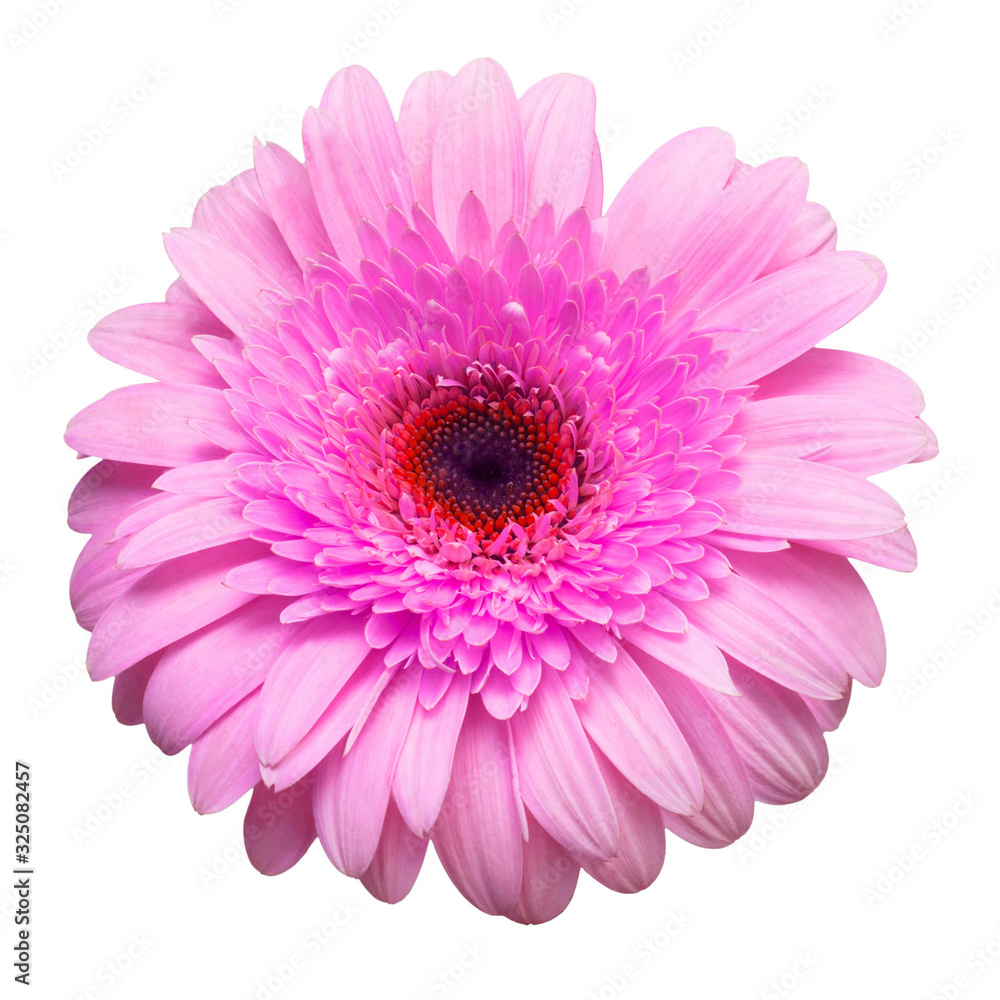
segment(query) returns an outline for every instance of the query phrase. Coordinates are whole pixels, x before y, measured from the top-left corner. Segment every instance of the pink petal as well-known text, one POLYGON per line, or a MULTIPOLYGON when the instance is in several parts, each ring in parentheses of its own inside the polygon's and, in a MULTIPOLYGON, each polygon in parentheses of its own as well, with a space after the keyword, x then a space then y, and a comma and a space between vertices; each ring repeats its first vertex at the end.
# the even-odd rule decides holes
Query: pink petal
POLYGON ((286 601, 278 598, 260 598, 251 602, 173 644, 163 653, 145 691, 143 714, 151 740, 166 754, 177 753, 205 731, 210 725, 237 702, 263 683, 279 651, 293 630, 281 625, 278 616, 286 601))
POLYGON ((258 697, 255 691, 232 708, 199 737, 193 744, 188 764, 188 787, 190 799, 196 811, 205 814, 221 811, 234 803, 255 785, 259 778, 259 764, 253 744, 253 729, 258 697))
POLYGON ((616 856, 606 860, 581 857, 580 862, 586 872, 602 884, 618 892, 631 893, 637 892, 651 885, 661 871, 665 854, 665 839, 659 808, 636 788, 595 748, 594 755, 614 806, 619 830, 619 844, 616 856))
POLYGON ((551 835, 575 855, 607 859, 617 852, 618 832, 614 809, 576 710, 558 674, 551 670, 543 670, 542 677, 531 698, 526 711, 517 713, 511 722, 521 795, 525 805, 551 835))
POLYGON ((529 838, 523 845, 521 888, 516 905, 505 915, 522 924, 538 924, 552 919, 565 910, 575 892, 580 866, 557 841, 550 837, 529 812, 527 816, 529 838))
POLYGON ((191 338, 200 335, 228 336, 228 331, 205 307, 174 303, 161 302, 129 306, 114 312, 97 323, 88 335, 88 343, 102 356, 134 371, 167 382, 187 382, 216 387, 224 385, 211 364, 192 348, 191 338))
POLYGON ((821 394, 873 399, 915 416, 924 410, 924 399, 920 388, 904 372, 877 358, 846 351, 820 348, 811 349, 761 378, 753 398, 759 400, 785 396, 821 394))
POLYGON ((408 895, 420 871, 428 843, 427 839, 416 837, 404 822, 391 797, 386 812, 381 835, 370 865, 360 877, 362 884, 376 898, 387 903, 397 903, 408 895))
POLYGON ((669 141, 650 156, 629 178, 606 212, 608 231, 601 262, 623 275, 644 267, 649 267, 654 279, 674 269, 673 262, 678 251, 689 239, 703 213, 718 202, 734 161, 734 144, 731 136, 713 127, 689 131, 669 141))
POLYGON ((319 840, 331 861, 341 872, 358 878, 371 863, 379 843, 390 794, 393 772, 414 707, 418 683, 418 671, 400 670, 386 689, 351 749, 345 754, 338 745, 318 768, 313 798, 314 816, 319 840))
POLYGON ((700 630, 689 625, 684 633, 664 633, 641 623, 621 627, 622 638, 631 646, 639 648, 655 659, 678 670, 699 683, 727 693, 735 693, 724 656, 715 644, 700 630))
POLYGON ((774 397, 748 403, 738 413, 730 430, 752 441, 754 453, 809 459, 863 476, 868 476, 891 469, 915 459, 927 447, 928 435, 921 422, 896 407, 862 396, 812 394, 774 397))
POLYGON ((156 467, 104 460, 98 463, 85 473, 74 489, 68 504, 68 523, 71 529, 79 532, 92 533, 110 521, 119 520, 131 506, 152 496, 151 487, 161 470, 156 467))
MULTIPOLYGON (((724 651, 740 659, 752 668, 793 690, 819 698, 838 698, 847 685, 847 674, 839 658, 809 627, 812 615, 804 622, 780 602, 783 592, 774 594, 735 574, 711 582, 709 599, 689 604, 688 613, 693 623, 724 651)), ((762 559, 776 558, 780 553, 763 554, 762 559)), ((805 602, 796 602, 793 610, 802 610, 805 602)))
POLYGON ((327 614, 296 626, 296 633, 285 644, 272 665, 262 691, 256 738, 258 752, 263 764, 273 764, 282 759, 306 734, 370 652, 362 622, 349 614, 327 614))
POLYGON ((419 704, 415 708, 397 764, 393 782, 393 795, 403 819, 417 836, 426 836, 437 818, 447 791, 455 749, 466 713, 471 679, 467 674, 454 677, 439 702, 430 711, 419 704))
MULTIPOLYGON (((694 758, 675 721, 649 681, 624 649, 619 648, 616 662, 606 664, 580 651, 590 679, 587 697, 578 701, 575 707, 586 732, 620 772, 644 794, 660 805, 679 813, 689 813, 700 807, 703 793, 700 775, 694 758)), ((528 711, 535 707, 532 699, 528 711)))
POLYGON ((357 228, 359 220, 364 218, 378 225, 384 217, 386 204, 378 191, 358 151, 343 128, 323 111, 313 108, 306 112, 303 124, 303 137, 306 165, 322 221, 339 259, 349 268, 355 268, 362 254, 357 228))
POLYGON ((835 539, 863 537, 895 531, 904 525, 903 511, 889 494, 863 478, 833 467, 799 459, 757 454, 747 451, 730 460, 727 467, 742 478, 740 486, 720 503, 725 511, 727 531, 792 539, 835 539))
POLYGON ((294 866, 305 854, 316 837, 312 811, 312 788, 316 778, 310 776, 280 792, 273 792, 260 780, 254 787, 244 820, 243 833, 245 847, 249 862, 264 875, 278 875, 294 866))
POLYGON ((459 205, 469 190, 473 191, 483 204, 494 233, 511 217, 520 229, 524 224, 526 193, 526 169, 524 144, 516 99, 510 81, 501 66, 492 59, 478 59, 464 66, 450 84, 442 102, 432 156, 431 169, 435 222, 448 242, 456 238, 459 205))
POLYGON ((283 148, 275 144, 264 144, 254 141, 254 169, 269 211, 293 256, 300 264, 307 259, 316 259, 320 253, 332 254, 333 248, 323 224, 305 165, 283 148))
POLYGON ((470 704, 456 747, 451 777, 444 803, 432 833, 435 849, 446 872, 463 896, 484 912, 497 915, 508 913, 516 905, 522 881, 522 842, 520 821, 515 797, 508 736, 508 724, 491 718, 476 698, 470 704))
POLYGON ((336 73, 327 86, 319 106, 334 118, 347 134, 369 172, 384 204, 393 204, 407 212, 414 200, 414 192, 405 155, 387 99, 376 79, 367 69, 353 64, 336 73))
POLYGON ((762 376, 789 362, 858 315, 877 298, 885 282, 885 269, 877 259, 861 253, 837 251, 816 256, 757 280, 704 311, 698 318, 698 329, 720 331, 713 334, 714 350, 729 354, 721 372, 714 367, 698 373, 689 383, 689 387, 698 388, 710 384, 717 388, 749 385, 762 376))
POLYGON ((908 528, 904 527, 895 531, 876 536, 843 540, 804 540, 803 544, 824 551, 859 559, 886 568, 907 572, 914 570, 917 564, 915 543, 908 528))
POLYGON ((817 253, 834 250, 836 242, 836 227, 828 211, 821 205, 806 201, 794 223, 761 272, 762 276, 780 270, 817 253))
POLYGON ((244 501, 234 498, 207 499, 193 508, 167 514, 131 536, 119 556, 119 563, 124 569, 153 565, 167 560, 249 537, 254 526, 243 518, 244 501))
POLYGON ((239 335, 247 325, 268 327, 271 322, 262 294, 266 289, 279 290, 279 282, 222 239, 203 231, 191 228, 176 228, 164 235, 164 244, 169 258, 179 273, 208 307, 230 330, 239 335))
POLYGON ((519 99, 518 106, 523 131, 527 168, 527 215, 531 218, 545 201, 554 205, 557 228, 565 217, 584 204, 590 175, 596 111, 596 93, 592 83, 586 78, 569 74, 559 74, 542 80, 534 85, 519 99))
POLYGON ((116 718, 122 725, 137 725, 143 723, 143 697, 151 675, 160 657, 160 653, 155 653, 123 671, 114 678, 112 694, 112 708, 116 718))
POLYGON ((802 622, 832 651, 848 673, 870 687, 878 686, 884 674, 886 659, 885 637, 875 602, 861 578, 846 558, 817 551, 794 543, 789 549, 776 553, 732 553, 732 565, 739 575, 767 594, 802 622))
POLYGON ((797 801, 813 790, 823 778, 828 765, 828 753, 821 729, 800 696, 731 660, 731 673, 741 693, 738 699, 706 690, 702 692, 723 724, 730 739, 743 761, 756 799, 763 802, 781 804, 797 801))
POLYGON ((154 652, 212 622, 253 599, 253 595, 243 594, 225 587, 222 581, 231 568, 258 555, 263 546, 253 541, 243 541, 172 560, 155 568, 140 578, 123 594, 112 603, 95 626, 88 650, 88 668, 93 679, 100 680, 116 674, 154 652))
POLYGON ((434 215, 431 175, 431 162, 435 130, 440 109, 452 77, 443 71, 423 72, 412 81, 404 96, 398 120, 398 131, 413 185, 415 199, 433 219, 434 215))
POLYGON ((80 411, 69 423, 65 436, 66 444, 84 454, 100 455, 107 459, 149 465, 170 467, 222 457, 226 451, 210 441, 191 425, 192 420, 204 422, 218 429, 235 446, 233 450, 244 450, 245 443, 231 414, 231 410, 220 391, 200 386, 162 383, 145 383, 117 389, 80 411))
MULTIPOLYGON (((754 813, 754 797, 745 767, 726 730, 696 684, 677 672, 643 664, 655 687, 674 715, 697 760, 705 788, 704 808, 690 816, 682 816, 663 810, 662 819, 667 829, 698 846, 712 848, 726 846, 740 837, 749 829, 754 813)), ((730 699, 736 709, 740 704, 737 699, 730 699)))

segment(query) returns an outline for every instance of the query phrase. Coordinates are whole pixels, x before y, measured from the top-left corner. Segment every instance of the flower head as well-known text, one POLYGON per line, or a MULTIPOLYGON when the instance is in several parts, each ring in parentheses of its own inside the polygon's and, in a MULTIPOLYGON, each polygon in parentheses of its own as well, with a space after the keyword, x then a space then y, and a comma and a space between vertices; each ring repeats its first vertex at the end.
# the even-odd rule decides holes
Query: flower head
POLYGON ((552 918, 570 901, 580 868, 617 891, 644 889, 663 865, 666 829, 700 846, 724 846, 748 830, 755 801, 792 802, 813 790, 828 764, 823 733, 840 724, 854 679, 875 686, 885 666, 879 615, 850 558, 911 570, 915 553, 898 505, 865 477, 935 453, 918 389, 900 372, 873 358, 814 346, 869 305, 883 288, 883 267, 867 254, 837 251, 829 213, 806 199, 806 167, 787 157, 752 168, 736 160, 731 137, 708 127, 669 140, 636 171, 605 212, 591 83, 568 74, 544 79, 518 99, 498 64, 480 59, 455 75, 425 73, 409 87, 397 122, 373 76, 357 66, 339 72, 304 121, 305 164, 277 145, 256 145, 253 168, 203 196, 190 227, 167 234, 166 249, 180 276, 161 303, 124 308, 96 326, 90 343, 105 356, 156 380, 114 391, 73 418, 66 441, 102 461, 84 477, 69 506, 72 527, 92 534, 74 570, 71 595, 80 623, 93 632, 87 663, 95 680, 114 676, 114 711, 172 754, 191 744, 189 786, 196 810, 218 811, 252 790, 244 832, 252 864, 272 875, 294 865, 317 836, 331 861, 383 900, 398 901, 410 890, 430 840, 457 888, 480 909, 530 923, 552 918))

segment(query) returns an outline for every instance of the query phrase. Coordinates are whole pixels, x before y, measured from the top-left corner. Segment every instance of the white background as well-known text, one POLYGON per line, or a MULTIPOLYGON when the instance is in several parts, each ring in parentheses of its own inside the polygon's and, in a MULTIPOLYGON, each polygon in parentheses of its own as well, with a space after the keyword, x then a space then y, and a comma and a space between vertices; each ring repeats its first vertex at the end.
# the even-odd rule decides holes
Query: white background
MULTIPOLYGON (((991 998, 1000 994, 1000 802, 997 724, 1000 570, 997 566, 997 285, 998 222, 996 6, 972 0, 861 0, 703 0, 686 4, 555 0, 395 0, 383 27, 374 18, 389 0, 170 0, 70 0, 29 39, 22 17, 45 21, 40 1, 4 0, 0 44, 4 112, 0 228, 4 463, 0 601, 4 612, 3 760, 31 762, 34 816, 34 996, 60 998, 481 997, 862 998, 991 998), (865 249, 886 261, 890 281, 878 304, 826 344, 899 359, 924 388, 941 458, 879 477, 910 513, 922 564, 909 576, 863 567, 885 617, 890 652, 887 679, 878 691, 858 687, 845 725, 830 737, 834 773, 798 807, 760 807, 751 833, 735 847, 713 853, 670 839, 664 873, 652 888, 634 897, 615 895, 584 876, 569 910, 549 925, 527 928, 478 913, 454 891, 431 852, 410 898, 391 908, 330 867, 317 844, 294 870, 273 880, 255 873, 238 847, 243 807, 199 818, 187 804, 184 757, 165 759, 140 728, 121 728, 110 711, 110 682, 91 684, 81 669, 87 636, 73 621, 66 595, 70 567, 84 539, 65 528, 64 501, 83 468, 60 440, 68 417, 104 392, 137 379, 89 351, 83 335, 99 313, 160 297, 173 276, 159 241, 162 230, 187 223, 195 196, 249 163, 249 136, 263 132, 300 154, 298 123, 336 69, 357 60, 376 73, 396 110, 411 77, 489 53, 504 63, 519 93, 548 73, 571 70, 594 80, 605 143, 606 203, 632 170, 668 137, 694 126, 716 124, 734 133, 741 154, 799 155, 812 169, 811 198, 827 205, 841 226, 841 247, 865 249), (74 168, 56 170, 85 132, 108 116, 114 127, 74 168), (164 78, 122 117, 119 94, 164 78), (376 37, 349 51, 365 22, 376 37)), ((12 891, 0 888, 4 979, 11 977, 12 891)))

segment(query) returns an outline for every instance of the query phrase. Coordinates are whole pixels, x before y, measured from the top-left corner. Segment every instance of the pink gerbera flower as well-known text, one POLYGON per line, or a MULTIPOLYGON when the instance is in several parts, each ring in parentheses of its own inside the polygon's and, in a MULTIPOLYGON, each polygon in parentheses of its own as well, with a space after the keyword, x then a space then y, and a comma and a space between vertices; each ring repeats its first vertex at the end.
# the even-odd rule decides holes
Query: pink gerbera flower
POLYGON ((837 251, 829 213, 806 199, 806 167, 786 157, 752 168, 736 160, 731 136, 710 127, 687 132, 656 150, 605 210, 592 84, 574 75, 548 77, 517 98, 500 65, 479 59, 457 73, 427 72, 410 85, 397 121, 373 76, 357 66, 338 73, 304 121, 305 164, 275 145, 256 145, 254 167, 201 198, 191 228, 169 232, 165 247, 180 276, 161 303, 124 308, 90 334, 98 352, 155 380, 116 390, 72 419, 66 441, 81 453, 105 459, 84 477, 70 504, 70 525, 92 535, 72 574, 72 604, 92 634, 88 662, 94 680, 114 677, 114 712, 172 755, 190 744, 189 788, 198 812, 221 810, 252 789, 244 827, 250 861, 268 875, 290 868, 317 837, 331 861, 381 899, 397 902, 410 890, 430 841, 458 889, 479 909, 529 923, 548 920, 567 906, 581 869, 618 892, 648 887, 664 861, 665 829, 703 847, 722 847, 748 830, 755 802, 789 803, 811 792, 828 766, 824 733, 840 724, 854 680, 876 686, 884 672, 884 637, 874 603, 848 558, 909 571, 916 557, 899 505, 865 477, 935 453, 916 385, 880 360, 814 345, 868 307, 884 285, 881 263, 862 253, 837 251))

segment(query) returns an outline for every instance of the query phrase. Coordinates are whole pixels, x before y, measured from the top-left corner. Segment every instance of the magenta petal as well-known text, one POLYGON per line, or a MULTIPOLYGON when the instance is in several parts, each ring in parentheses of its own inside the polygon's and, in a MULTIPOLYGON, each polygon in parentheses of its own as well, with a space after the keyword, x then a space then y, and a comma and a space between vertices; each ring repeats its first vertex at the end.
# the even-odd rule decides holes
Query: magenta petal
POLYGON ((405 93, 398 120, 398 130, 413 186, 415 200, 434 218, 431 173, 431 161, 434 134, 440 109, 452 78, 449 74, 442 71, 424 72, 416 77, 405 93))
POLYGON ((116 719, 124 725, 137 725, 143 723, 143 697, 151 675, 159 660, 161 654, 155 653, 118 674, 114 679, 112 694, 112 706, 116 719))

